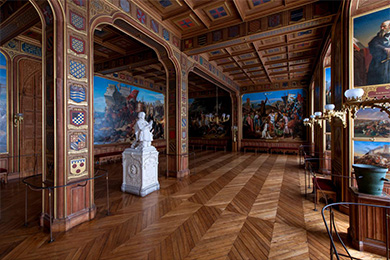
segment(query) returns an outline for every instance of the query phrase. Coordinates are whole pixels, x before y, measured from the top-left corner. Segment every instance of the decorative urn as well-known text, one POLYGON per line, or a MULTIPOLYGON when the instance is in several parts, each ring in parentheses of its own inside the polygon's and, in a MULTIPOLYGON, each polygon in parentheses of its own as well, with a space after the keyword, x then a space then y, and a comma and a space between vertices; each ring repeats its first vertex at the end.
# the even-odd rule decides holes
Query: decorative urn
POLYGON ((387 173, 388 169, 387 167, 383 167, 371 165, 363 164, 353 164, 352 167, 354 168, 357 181, 358 187, 359 192, 374 195, 382 195, 383 188, 384 182, 389 180, 385 178, 387 173))

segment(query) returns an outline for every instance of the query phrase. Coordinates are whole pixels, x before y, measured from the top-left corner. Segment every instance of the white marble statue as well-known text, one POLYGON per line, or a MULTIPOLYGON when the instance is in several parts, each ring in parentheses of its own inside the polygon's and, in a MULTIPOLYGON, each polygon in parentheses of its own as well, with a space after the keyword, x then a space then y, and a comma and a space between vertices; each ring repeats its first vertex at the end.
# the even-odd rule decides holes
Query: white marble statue
POLYGON ((145 119, 145 113, 143 112, 139 112, 138 115, 138 119, 134 127, 135 129, 135 140, 131 146, 131 148, 139 149, 149 147, 151 146, 151 142, 153 141, 153 137, 152 130, 153 121, 147 122, 145 119))
POLYGON ((152 120, 148 123, 145 119, 145 113, 141 111, 138 115, 138 119, 134 127, 135 131, 135 136, 136 138, 130 148, 125 149, 122 155, 123 161, 123 176, 122 191, 141 196, 145 196, 154 191, 159 190, 158 173, 158 152, 155 147, 151 145, 153 138, 152 131, 152 120))

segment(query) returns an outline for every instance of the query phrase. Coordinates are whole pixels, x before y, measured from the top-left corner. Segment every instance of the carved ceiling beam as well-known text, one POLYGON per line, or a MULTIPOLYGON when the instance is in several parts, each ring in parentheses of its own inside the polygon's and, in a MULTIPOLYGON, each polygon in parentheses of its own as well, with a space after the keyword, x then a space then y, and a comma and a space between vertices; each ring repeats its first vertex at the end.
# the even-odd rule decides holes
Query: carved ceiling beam
POLYGON ((220 55, 216 56, 213 56, 209 57, 209 61, 212 61, 220 59, 227 58, 231 57, 231 55, 227 53, 227 54, 220 55))
POLYGON ((279 47, 287 47, 291 45, 298 44, 306 42, 310 42, 321 41, 322 39, 317 36, 312 36, 314 37, 309 37, 296 40, 288 42, 279 43, 271 45, 259 45, 258 49, 256 50, 261 51, 271 49, 279 47))
MULTIPOLYGON (((158 76, 164 75, 165 77, 165 72, 157 71, 154 69, 142 69, 144 70, 133 72, 132 75, 135 76, 136 76, 144 74, 154 74, 158 76)), ((139 68, 138 68, 134 70, 139 70, 139 68)))
POLYGON ((235 64, 237 62, 233 60, 232 61, 221 63, 217 63, 218 66, 222 66, 231 64, 235 64))
POLYGON ((271 76, 286 75, 287 76, 289 72, 286 70, 287 71, 273 72, 269 73, 270 78, 271 76))
POLYGON ((113 35, 108 37, 106 37, 102 39, 102 42, 110 42, 108 41, 114 42, 118 40, 123 38, 123 36, 118 34, 113 35))
POLYGON ((158 71, 161 71, 165 76, 165 71, 162 65, 163 64, 153 64, 151 65, 150 66, 150 67, 158 71))
POLYGON ((189 10, 185 12, 180 11, 182 12, 175 13, 171 15, 169 15, 162 17, 162 21, 164 21, 170 19, 174 19, 178 17, 188 15, 192 13, 191 10, 189 10))
POLYGON ((145 66, 159 62, 156 56, 154 51, 151 50, 146 52, 142 52, 135 55, 129 55, 101 62, 94 65, 95 71, 100 73, 105 74, 111 73, 124 70, 145 66))
POLYGON ((244 19, 245 15, 244 12, 240 6, 240 5, 239 1, 241 0, 233 0, 233 3, 235 7, 239 14, 241 21, 243 22, 245 21, 245 17, 244 19))
POLYGON ((204 18, 202 14, 202 10, 198 10, 199 7, 193 8, 193 6, 186 0, 184 0, 185 3, 188 7, 189 8, 194 12, 197 17, 203 24, 205 27, 209 29, 210 26, 210 22, 204 19, 204 18))
POLYGON ((94 50, 94 54, 105 58, 107 59, 111 57, 107 54, 97 50, 94 50))
MULTIPOLYGON (((290 62, 298 60, 311 59, 315 58, 311 55, 306 55, 308 56, 295 57, 297 58, 284 59, 272 61, 269 61, 265 62, 265 66, 286 62, 290 62)), ((296 65, 301 65, 299 64, 293 64, 296 65)))
POLYGON ((148 59, 140 61, 141 62, 132 63, 129 67, 129 69, 136 68, 134 67, 148 66, 154 64, 159 63, 159 62, 158 58, 151 58, 153 59, 148 59))
POLYGON ((94 38, 94 42, 99 45, 107 48, 118 53, 123 54, 121 55, 126 55, 126 50, 123 49, 119 47, 118 46, 108 42, 102 41, 104 40, 100 38, 95 36, 94 38))
MULTIPOLYGON (((257 55, 263 68, 264 68, 265 75, 270 82, 272 82, 272 80, 268 71, 266 67, 265 68, 265 63, 263 59, 263 58, 258 51, 256 51, 256 55, 257 55)), ((258 42, 254 42, 253 45, 254 49, 257 50, 258 48, 258 42)))
POLYGON ((302 6, 306 6, 314 3, 319 1, 317 0, 308 1, 304 0, 292 0, 294 1, 289 1, 289 5, 281 5, 275 8, 270 9, 266 8, 261 12, 257 12, 246 15, 244 18, 246 21, 250 20, 269 15, 271 15, 297 8, 302 6))
POLYGON ((41 42, 38 40, 31 38, 27 36, 22 35, 18 35, 18 36, 14 38, 28 43, 35 45, 40 46, 41 46, 41 42))
MULTIPOLYGON (((332 25, 334 16, 334 14, 323 17, 311 19, 301 23, 308 25, 302 28, 298 26, 293 28, 294 24, 288 24, 284 26, 274 29, 274 28, 268 30, 250 34, 245 30, 241 30, 239 36, 235 38, 231 38, 224 40, 216 42, 212 42, 212 36, 212 32, 207 32, 207 42, 204 45, 200 46, 197 45, 197 39, 199 35, 187 38, 182 40, 184 47, 186 40, 192 40, 195 47, 191 49, 185 49, 182 51, 188 55, 194 55, 217 50, 224 49, 243 44, 250 43, 265 39, 271 36, 257 38, 255 34, 263 34, 268 32, 266 31, 277 31, 277 33, 273 34, 272 37, 279 36, 287 34, 286 33, 285 29, 289 28, 288 33, 293 33, 305 30, 314 30, 322 27, 326 27, 332 25), (313 21, 314 25, 309 22, 313 21)), ((288 44, 292 44, 303 41, 309 41, 313 39, 317 39, 322 36, 318 36, 308 37, 304 38, 290 41, 288 44)), ((267 45, 269 46, 264 46, 264 48, 271 48, 278 45, 267 45)), ((237 55, 236 53, 232 53, 233 56, 237 55)), ((281 46, 285 45, 288 43, 283 43, 281 46)), ((244 28, 248 28, 246 24, 244 28)))
POLYGON ((240 68, 237 68, 238 72, 232 73, 230 73, 230 76, 232 76, 243 73, 245 72, 240 68))
POLYGON ((0 42, 0 46, 3 45, 14 38, 30 28, 39 22, 40 22, 40 18, 37 12, 33 6, 29 2, 25 2, 27 3, 21 7, 0 23, 0 35, 1 33, 0 42))
POLYGON ((154 82, 155 84, 162 83, 166 83, 166 79, 161 79, 159 80, 155 80, 154 82))

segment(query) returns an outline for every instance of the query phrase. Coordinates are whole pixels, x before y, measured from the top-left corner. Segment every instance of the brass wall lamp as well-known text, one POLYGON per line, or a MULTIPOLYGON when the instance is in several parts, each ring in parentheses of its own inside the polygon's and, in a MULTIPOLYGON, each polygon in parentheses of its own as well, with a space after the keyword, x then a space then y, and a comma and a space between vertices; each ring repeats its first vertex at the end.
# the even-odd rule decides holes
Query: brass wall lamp
POLYGON ((390 116, 390 98, 385 96, 380 99, 375 98, 371 99, 362 100, 365 91, 361 88, 356 89, 352 89, 346 90, 344 94, 347 100, 343 105, 343 108, 340 110, 335 110, 335 104, 329 104, 325 105, 325 111, 322 115, 322 112, 316 112, 308 118, 303 119, 303 125, 312 127, 315 123, 319 125, 322 129, 323 121, 333 122, 333 119, 336 118, 340 119, 343 124, 343 128, 347 128, 347 115, 349 111, 353 120, 356 116, 356 114, 360 109, 371 108, 379 108, 381 112, 386 112, 390 116))
POLYGON ((362 99, 364 93, 364 89, 350 89, 345 91, 345 97, 347 98, 347 102, 344 103, 343 108, 343 109, 351 112, 351 116, 354 120, 359 109, 372 108, 376 108, 380 109, 381 112, 386 112, 390 118, 390 97, 386 96, 384 96, 380 99, 376 98, 363 100, 362 99))

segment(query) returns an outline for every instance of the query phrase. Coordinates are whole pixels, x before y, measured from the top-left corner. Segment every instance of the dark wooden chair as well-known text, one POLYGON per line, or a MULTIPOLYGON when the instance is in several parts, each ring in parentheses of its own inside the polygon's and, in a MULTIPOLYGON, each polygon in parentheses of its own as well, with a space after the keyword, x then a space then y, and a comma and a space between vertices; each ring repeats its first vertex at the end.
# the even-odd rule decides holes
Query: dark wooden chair
POLYGON ((8 170, 4 168, 0 168, 0 182, 3 182, 3 180, 6 185, 8 182, 8 170))

